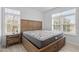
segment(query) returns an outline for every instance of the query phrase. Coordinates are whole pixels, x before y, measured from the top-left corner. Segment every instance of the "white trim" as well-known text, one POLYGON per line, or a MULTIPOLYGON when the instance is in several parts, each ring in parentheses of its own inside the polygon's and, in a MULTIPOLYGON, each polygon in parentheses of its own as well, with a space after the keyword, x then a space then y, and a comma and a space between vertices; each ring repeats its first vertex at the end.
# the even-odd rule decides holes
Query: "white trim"
POLYGON ((5 8, 5 13, 9 13, 17 15, 20 15, 20 11, 7 8, 5 8))
MULTIPOLYGON (((58 16, 62 14, 63 16, 64 14, 63 13, 67 12, 65 10, 64 12, 55 14, 52 15, 52 26, 52 30, 56 30, 54 28, 53 29, 54 25, 60 25, 61 27, 61 31, 62 31, 66 34, 73 35, 77 35, 76 32, 76 23, 74 24, 75 26, 75 31, 73 32, 64 32, 63 25, 64 25, 63 21, 64 21, 61 17, 61 21, 60 19, 58 19, 62 22, 59 24, 53 24, 54 19, 53 21, 53 17, 57 16, 58 14, 58 16)), ((75 9, 70 9, 75 13, 76 16, 76 10, 76 9, 74 8, 75 9), (75 11, 73 11, 73 10, 74 10, 75 11)), ((76 21, 76 17, 75 18, 75 23, 76 21)), ((59 30, 58 28, 57 30, 59 30)), ((71 14, 70 13, 70 15, 71 15, 71 14)), ((67 24, 66 23, 66 25, 67 25, 67 24)))

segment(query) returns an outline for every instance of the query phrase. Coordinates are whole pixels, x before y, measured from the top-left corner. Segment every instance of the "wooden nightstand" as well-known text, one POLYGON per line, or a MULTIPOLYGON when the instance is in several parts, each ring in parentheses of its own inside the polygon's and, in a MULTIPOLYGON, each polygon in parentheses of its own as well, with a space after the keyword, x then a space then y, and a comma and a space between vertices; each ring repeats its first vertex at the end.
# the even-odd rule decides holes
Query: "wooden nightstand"
POLYGON ((13 35, 7 35, 6 38, 6 47, 7 47, 14 44, 19 43, 21 43, 21 37, 20 39, 21 35, 20 34, 17 34, 13 35))

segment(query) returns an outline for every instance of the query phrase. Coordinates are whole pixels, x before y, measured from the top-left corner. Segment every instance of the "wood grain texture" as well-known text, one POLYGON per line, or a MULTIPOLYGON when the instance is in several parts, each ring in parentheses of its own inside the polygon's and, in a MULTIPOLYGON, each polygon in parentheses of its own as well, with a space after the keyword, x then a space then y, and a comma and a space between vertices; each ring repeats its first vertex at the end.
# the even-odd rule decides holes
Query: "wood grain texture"
POLYGON ((19 43, 21 43, 20 34, 16 34, 14 35, 7 35, 6 38, 6 47, 7 47, 14 44, 19 43))
POLYGON ((35 46, 25 38, 23 36, 22 38, 22 42, 24 47, 25 47, 27 51, 32 52, 55 52, 61 49, 65 44, 65 38, 61 38, 57 40, 54 42, 53 42, 46 46, 40 49, 35 46))
POLYGON ((21 32, 33 30, 42 30, 42 22, 40 21, 36 21, 24 19, 21 19, 21 32))

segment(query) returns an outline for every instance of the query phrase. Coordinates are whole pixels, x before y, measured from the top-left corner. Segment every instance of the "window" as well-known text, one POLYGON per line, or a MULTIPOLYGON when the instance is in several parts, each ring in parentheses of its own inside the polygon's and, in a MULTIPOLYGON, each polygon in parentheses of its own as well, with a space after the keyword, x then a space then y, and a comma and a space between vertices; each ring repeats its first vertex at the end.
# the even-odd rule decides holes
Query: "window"
POLYGON ((60 13, 54 14, 52 16, 52 30, 58 31, 62 31, 66 33, 76 33, 76 28, 75 24, 76 16, 75 18, 76 14, 76 9, 70 9, 72 10, 68 10, 60 13))
POLYGON ((11 9, 5 8, 5 31, 6 35, 11 35, 20 33, 20 11, 15 10, 11 9))

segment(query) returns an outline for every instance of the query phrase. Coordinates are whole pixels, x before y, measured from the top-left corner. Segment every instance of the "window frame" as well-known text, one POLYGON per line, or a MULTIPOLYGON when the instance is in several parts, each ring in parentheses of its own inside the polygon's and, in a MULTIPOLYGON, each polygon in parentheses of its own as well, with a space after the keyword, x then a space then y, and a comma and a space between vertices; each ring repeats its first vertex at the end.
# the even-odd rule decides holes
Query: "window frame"
MULTIPOLYGON (((56 13, 60 15, 58 16, 64 16, 64 17, 68 16, 75 15, 75 19, 74 22, 75 20, 74 25, 75 31, 73 32, 66 32, 64 31, 64 27, 63 27, 64 25, 63 22, 64 24, 63 20, 61 25, 60 23, 61 31, 62 31, 66 34, 76 34, 76 9, 75 8, 73 9, 69 9, 71 10, 75 10, 75 13, 73 13, 66 15, 62 15, 63 11, 62 13, 60 12, 61 13, 56 13)), ((54 30, 54 26, 57 24, 52 23, 52 29, 53 30, 54 30)), ((52 15, 52 22, 54 21, 53 18, 53 17, 52 15)), ((54 16, 55 14, 53 14, 54 16)), ((67 9, 67 11, 68 11, 68 10, 67 9)), ((65 12, 65 11, 64 10, 64 12, 65 12)), ((67 26, 67 25, 66 24, 66 26, 67 26)))

